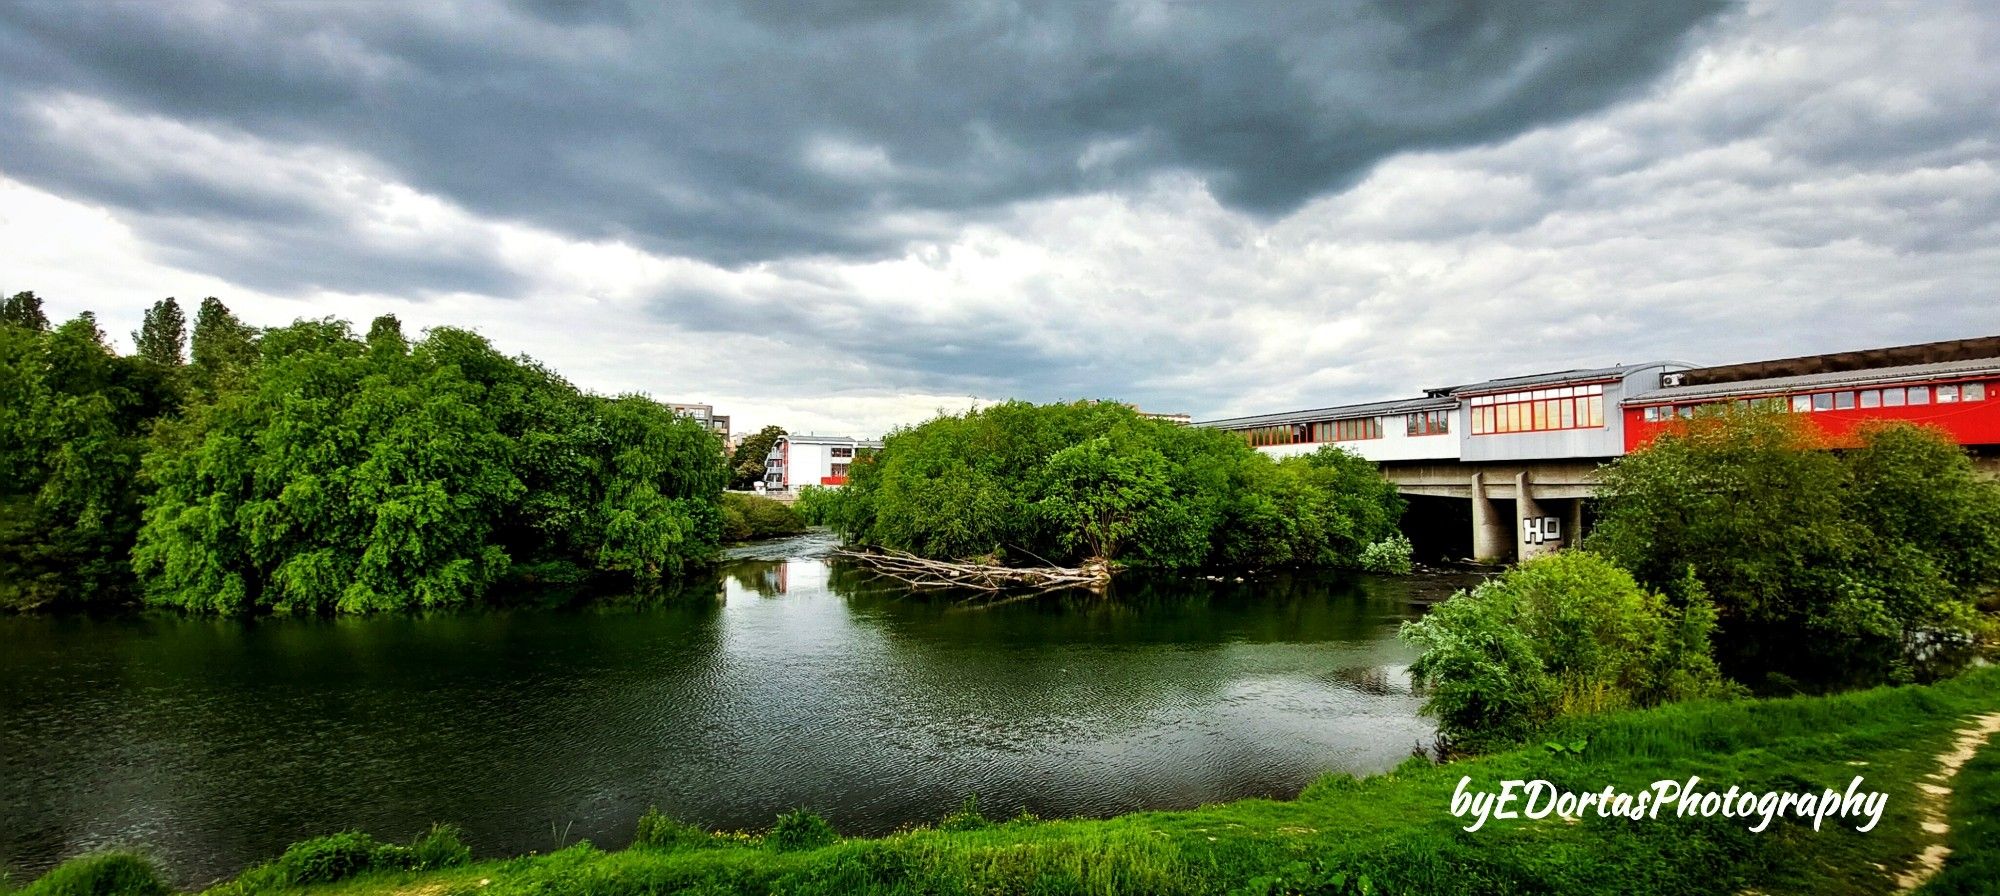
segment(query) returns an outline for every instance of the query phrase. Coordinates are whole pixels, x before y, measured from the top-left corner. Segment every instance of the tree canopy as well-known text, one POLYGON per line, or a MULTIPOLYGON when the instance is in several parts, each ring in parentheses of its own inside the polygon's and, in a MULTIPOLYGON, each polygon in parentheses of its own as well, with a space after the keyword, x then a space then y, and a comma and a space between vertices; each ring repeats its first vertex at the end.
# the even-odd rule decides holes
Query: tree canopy
POLYGON ((179 311, 171 299, 153 305, 137 338, 142 354, 119 358, 86 314, 51 331, 29 325, 41 306, 17 295, 0 326, 0 400, 21 411, 0 421, 0 608, 114 602, 138 594, 151 604, 214 612, 270 609, 348 612, 457 605, 480 598, 500 583, 602 583, 649 590, 711 559, 721 538, 719 495, 726 474, 713 433, 643 396, 590 396, 528 359, 506 357, 471 331, 437 327, 412 344, 394 317, 377 318, 363 339, 338 320, 305 321, 263 332, 244 323, 215 298, 204 300, 193 329, 193 363, 179 366, 179 311))
POLYGON ((732 453, 729 461, 730 473, 729 488, 741 490, 754 488, 756 483, 762 481, 766 472, 766 459, 777 439, 787 433, 783 428, 775 425, 767 425, 758 431, 744 437, 732 453))
POLYGON ((1944 434, 1901 422, 1863 428, 1855 450, 1828 451, 1810 422, 1780 411, 1744 409, 1697 419, 1608 467, 1603 476, 1600 519, 1587 544, 1628 569, 1647 587, 1671 589, 1691 571, 1713 597, 1722 619, 1723 659, 1745 677, 1773 671, 1804 682, 1857 683, 1929 675, 1930 666, 1951 656, 1942 646, 1967 640, 1979 624, 1974 602, 1993 588, 2000 570, 2000 485, 1978 477, 1967 455, 1944 434))
POLYGON ((944 559, 991 557, 1030 563, 1100 559, 1147 567, 1353 565, 1367 546, 1393 536, 1403 502, 1369 462, 1333 448, 1276 463, 1230 433, 1144 418, 1124 405, 1106 402, 1043 405, 1012 401, 965 414, 945 415, 889 435, 882 450, 855 460, 846 486, 824 516, 851 540, 944 559))

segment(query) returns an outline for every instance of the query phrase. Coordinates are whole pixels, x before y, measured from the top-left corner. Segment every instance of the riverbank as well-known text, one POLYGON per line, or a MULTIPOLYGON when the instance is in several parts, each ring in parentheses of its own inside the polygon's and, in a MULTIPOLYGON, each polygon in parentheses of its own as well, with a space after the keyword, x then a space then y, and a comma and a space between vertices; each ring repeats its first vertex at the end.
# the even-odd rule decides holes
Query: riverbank
MULTIPOLYGON (((587 846, 424 873, 375 873, 305 889, 317 896, 490 894, 763 893, 1510 893, 1891 893, 1927 849, 1944 842, 1954 849, 1935 883, 1942 892, 1974 892, 1999 847, 1987 814, 2000 787, 2000 743, 1985 741, 1955 774, 1949 757, 1963 750, 1970 718, 2000 710, 2000 669, 1986 668, 1937 685, 1879 689, 1836 696, 1675 705, 1576 721, 1553 737, 1560 749, 1539 745, 1440 766, 1415 758, 1389 774, 1363 779, 1329 775, 1293 801, 1245 800, 1188 811, 1135 813, 1099 821, 987 821, 961 813, 932 828, 789 851, 755 835, 682 835, 669 847, 603 852, 587 846), (1862 834, 1857 821, 1830 817, 1817 831, 1809 821, 1782 817, 1757 834, 1740 818, 1662 815, 1642 821, 1586 815, 1578 821, 1494 819, 1472 834, 1448 810, 1460 778, 1471 778, 1470 790, 1497 791, 1504 779, 1546 779, 1567 790, 1642 792, 1657 780, 1701 776, 1700 789, 1820 793, 1862 777, 1861 790, 1888 794, 1880 823, 1862 834)), ((255 872, 209 891, 220 896, 274 891, 255 872)))

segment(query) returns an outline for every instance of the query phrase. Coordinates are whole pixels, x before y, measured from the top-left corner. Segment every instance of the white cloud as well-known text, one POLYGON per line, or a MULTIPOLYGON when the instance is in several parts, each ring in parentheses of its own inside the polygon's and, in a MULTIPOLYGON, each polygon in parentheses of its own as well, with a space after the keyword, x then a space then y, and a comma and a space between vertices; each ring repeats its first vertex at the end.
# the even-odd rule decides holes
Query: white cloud
MULTIPOLYGON (((399 182, 388 168, 322 148, 283 145, 125 112, 98 101, 63 97, 46 108, 81 148, 128 177, 172 177, 249 201, 310 210, 337 238, 419 269, 433 261, 490 266, 505 287, 490 294, 415 287, 358 293, 266 288, 203 274, 202 252, 283 250, 255 220, 198 223, 211 231, 198 241, 170 209, 112 211, 0 180, 0 267, 9 288, 41 290, 59 314, 94 307, 117 334, 133 328, 143 305, 162 295, 220 295, 258 324, 329 314, 357 319, 392 311, 414 326, 470 324, 509 350, 532 353, 588 388, 713 402, 743 430, 774 422, 795 430, 868 435, 985 399, 1125 397, 1157 410, 1219 416, 1381 398, 1475 378, 1661 357, 1723 362, 2000 332, 2000 223, 2000 84, 1993 17, 1978 6, 1925 6, 1922 15, 1804 3, 1757 3, 1727 17, 1650 92, 1581 120, 1531 131, 1495 145, 1391 157, 1353 187, 1270 222, 1223 207, 1193 175, 1161 175, 1139 188, 1020 203, 997 215, 956 221, 939 212, 889 212, 876 224, 883 233, 945 234, 875 261, 813 256, 732 267, 647 251, 626 240, 579 240, 517 221, 490 219, 399 182)), ((889 176, 895 167, 880 147, 833 140, 807 148, 815 165, 857 178, 889 176)), ((1091 146, 1077 165, 1103 164, 1130 146, 1091 146)))

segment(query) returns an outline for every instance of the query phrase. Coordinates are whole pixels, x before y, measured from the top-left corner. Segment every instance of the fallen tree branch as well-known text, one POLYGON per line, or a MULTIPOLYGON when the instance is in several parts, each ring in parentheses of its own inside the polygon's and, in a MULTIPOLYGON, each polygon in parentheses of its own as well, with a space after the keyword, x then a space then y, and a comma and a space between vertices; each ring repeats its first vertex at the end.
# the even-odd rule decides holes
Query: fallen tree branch
POLYGON ((835 556, 847 558, 875 573, 921 590, 960 589, 993 593, 1022 590, 1038 593, 1073 588, 1101 591, 1111 578, 1110 565, 1096 559, 1078 567, 1016 567, 932 559, 894 550, 859 550, 844 548, 833 552, 835 556))

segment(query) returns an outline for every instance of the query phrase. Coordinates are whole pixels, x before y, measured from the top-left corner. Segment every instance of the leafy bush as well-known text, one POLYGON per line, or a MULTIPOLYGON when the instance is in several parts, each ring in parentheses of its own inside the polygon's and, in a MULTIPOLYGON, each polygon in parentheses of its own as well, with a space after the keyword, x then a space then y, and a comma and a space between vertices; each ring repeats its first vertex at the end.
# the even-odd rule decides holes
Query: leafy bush
POLYGON ((1809 682, 1854 684, 1943 674, 1960 656, 1936 645, 1969 642, 1979 627, 1972 608, 2000 579, 2000 484, 1979 478, 1966 454, 1941 433, 1906 424, 1877 425, 1859 431, 1851 445, 1830 446, 1807 418, 1781 412, 1740 410, 1696 418, 1604 470, 1599 521, 1587 544, 1627 568, 1648 588, 1672 590, 1690 568, 1713 596, 1722 624, 1725 662, 1745 678, 1777 674, 1809 682))
POLYGON ((1357 563, 1365 571, 1387 574, 1406 575, 1413 571, 1413 546, 1408 537, 1399 532, 1370 544, 1361 553, 1357 563))
POLYGON ((418 836, 408 848, 407 867, 412 870, 433 870, 466 864, 471 861, 471 850, 461 840, 462 830, 454 825, 435 824, 425 833, 418 836))
POLYGON ((740 541, 797 534, 805 531, 806 521, 793 508, 773 499, 734 493, 724 493, 721 504, 725 541, 740 541))
POLYGON ((1714 614, 1701 588, 1684 579, 1678 603, 1640 588, 1630 575, 1599 556, 1580 550, 1535 559, 1436 606, 1424 619, 1404 625, 1402 637, 1426 650, 1412 668, 1412 677, 1427 693, 1426 711, 1438 716, 1443 733, 1462 746, 1485 746, 1523 738, 1554 717, 1730 693, 1713 662, 1709 646, 1714 614))
POLYGON ((814 485, 807 485, 800 488, 792 508, 808 524, 816 526, 833 526, 840 511, 842 488, 814 485))
POLYGON ((633 846, 638 849, 665 850, 700 847, 711 844, 716 838, 708 832, 697 826, 677 821, 659 812, 657 808, 651 808, 638 821, 633 846))
POLYGON ((948 814, 940 822, 937 829, 945 831, 965 831, 982 829, 993 826, 994 822, 983 815, 979 810, 976 796, 969 795, 959 808, 948 814))
POLYGON ((165 896, 172 891, 152 862, 141 855, 125 852, 109 852, 80 857, 64 862, 18 892, 15 896, 165 896))
POLYGON ((833 844, 838 841, 838 834, 826 819, 814 812, 803 809, 796 809, 779 815, 766 841, 774 848, 783 851, 794 851, 814 849, 833 844))
POLYGON ((427 871, 463 865, 471 860, 471 852, 461 841, 459 828, 449 825, 434 825, 426 832, 417 836, 409 846, 381 842, 364 833, 351 831, 297 842, 288 847, 278 859, 246 874, 242 880, 252 890, 269 886, 286 888, 337 881, 376 871, 427 871))
POLYGON ((294 886, 337 881, 380 868, 403 867, 395 845, 381 843, 365 833, 351 831, 297 842, 288 847, 272 865, 277 877, 287 884, 294 886))
POLYGON ((959 415, 946 415, 890 435, 873 457, 857 458, 844 491, 813 511, 854 541, 940 558, 990 557, 1032 563, 1102 559, 1146 567, 1354 565, 1364 547, 1393 533, 1403 502, 1371 463, 1330 447, 1312 455, 1274 463, 1235 434, 1143 418, 1126 406, 1110 403, 1039 405, 1011 402, 959 415))

